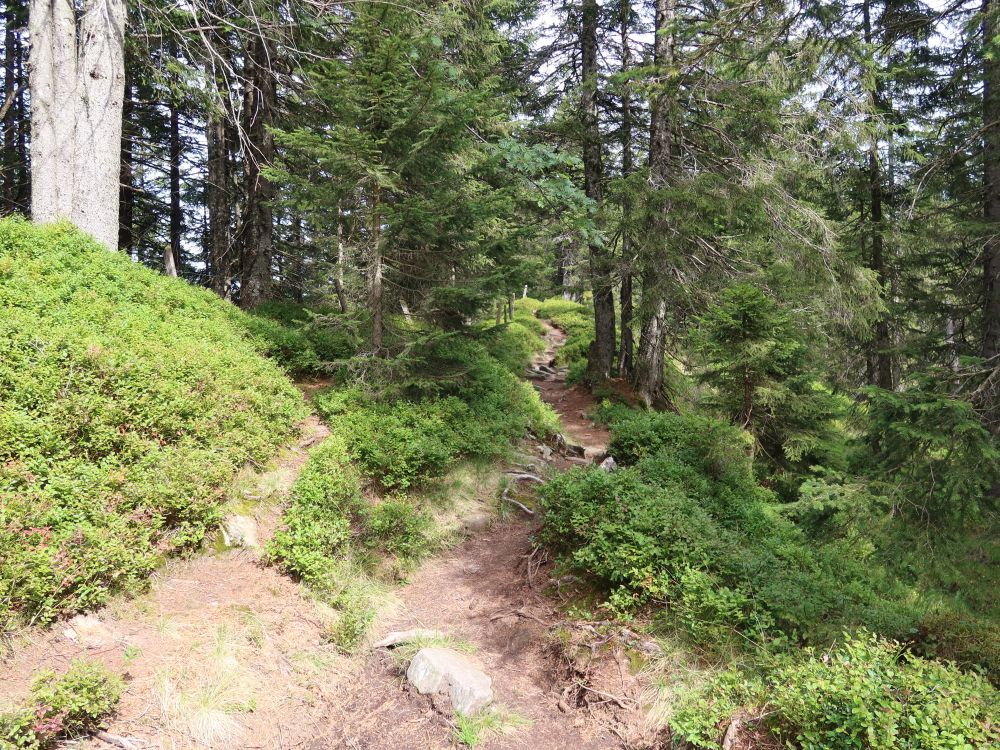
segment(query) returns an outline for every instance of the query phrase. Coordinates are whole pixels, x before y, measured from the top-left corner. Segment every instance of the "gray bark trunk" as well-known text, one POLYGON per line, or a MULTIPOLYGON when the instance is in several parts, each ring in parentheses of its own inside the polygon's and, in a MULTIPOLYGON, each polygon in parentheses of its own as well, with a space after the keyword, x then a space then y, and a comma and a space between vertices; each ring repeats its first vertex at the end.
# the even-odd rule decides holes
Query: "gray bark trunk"
POLYGON ((348 309, 344 283, 344 270, 345 257, 343 236, 344 232, 342 207, 338 203, 337 212, 337 224, 336 228, 337 240, 337 262, 335 276, 335 289, 341 313, 347 313, 348 309))
MULTIPOLYGON (((989 225, 989 234, 983 249, 984 293, 984 326, 982 352, 984 359, 993 360, 1000 355, 1000 123, 1000 59, 994 54, 985 56, 983 98, 985 190, 984 217, 989 225)), ((997 0, 985 0, 982 23, 984 43, 990 45, 1000 31, 1000 7, 997 0)))
POLYGON ((248 143, 244 169, 245 189, 245 211, 241 243, 242 271, 240 303, 245 310, 269 299, 272 283, 273 218, 272 207, 274 187, 262 172, 262 168, 270 164, 274 156, 273 120, 275 105, 275 83, 267 64, 271 56, 263 39, 256 39, 254 49, 247 63, 249 70, 246 104, 246 128, 248 143))
POLYGON ((207 164, 206 201, 208 212, 208 253, 210 260, 212 290, 221 297, 228 298, 231 292, 232 278, 229 189, 229 151, 226 125, 221 115, 215 115, 206 124, 207 164))
POLYGON ((31 39, 30 80, 32 108, 32 217, 41 223, 68 218, 109 248, 116 248, 118 239, 119 186, 124 85, 124 42, 125 0, 88 0, 77 22, 72 0, 31 0, 29 22, 31 39))
MULTIPOLYGON (((642 280, 642 306, 643 318, 633 380, 637 395, 649 407, 661 408, 668 405, 664 384, 664 371, 666 336, 666 302, 663 281, 670 272, 669 263, 662 249, 655 249, 652 257, 646 257, 642 280)), ((655 191, 663 188, 668 184, 673 161, 673 145, 674 93, 661 83, 661 88, 652 102, 649 156, 651 188, 655 191)), ((663 72, 671 67, 674 59, 674 35, 667 31, 674 21, 676 14, 676 0, 656 0, 654 58, 657 69, 663 72)), ((668 235, 667 206, 655 205, 649 235, 660 240, 668 235)))
MULTIPOLYGON (((628 223, 632 210, 632 204, 626 187, 622 204, 622 210, 624 219, 622 229, 622 256, 623 264, 620 291, 620 346, 618 364, 619 376, 628 379, 632 378, 634 355, 634 340, 632 327, 633 313, 632 246, 628 223)), ((631 104, 631 87, 625 78, 623 86, 621 107, 622 175, 627 178, 633 171, 633 118, 631 104)), ((621 72, 627 76, 631 66, 630 31, 631 3, 627 0, 622 0, 620 14, 620 38, 622 49, 621 72)))
MULTIPOLYGON (((599 207, 602 201, 602 148, 598 114, 598 0, 583 0, 581 30, 583 155, 585 192, 599 207)), ((616 353, 615 316, 610 261, 607 248, 591 241, 589 248, 589 254, 595 325, 595 337, 588 359, 588 371, 592 381, 610 377, 616 353)))

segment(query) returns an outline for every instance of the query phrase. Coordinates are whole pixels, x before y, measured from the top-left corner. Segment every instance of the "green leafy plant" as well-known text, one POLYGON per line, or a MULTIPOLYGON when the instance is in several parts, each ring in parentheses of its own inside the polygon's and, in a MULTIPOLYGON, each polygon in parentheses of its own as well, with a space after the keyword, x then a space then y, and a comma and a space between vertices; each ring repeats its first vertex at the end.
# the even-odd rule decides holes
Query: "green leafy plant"
POLYGON ((31 692, 31 708, 0 715, 0 746, 7 748, 22 748, 26 750, 43 750, 54 746, 59 739, 79 736, 99 726, 101 721, 113 712, 119 701, 124 685, 121 679, 96 662, 76 659, 62 676, 58 676, 52 672, 44 672, 35 678, 31 692))
POLYGON ((37 227, 17 219, 0 220, 0 433, 0 608, 43 623, 62 613, 100 605, 114 592, 139 589, 163 555, 193 547, 218 523, 224 486, 247 461, 264 459, 291 436, 304 413, 303 400, 278 367, 264 358, 246 333, 247 316, 208 291, 159 275, 100 245, 67 225, 37 227))
POLYGON ((991 490, 1000 479, 1000 447, 996 438, 986 428, 970 403, 949 393, 946 380, 923 376, 914 387, 896 392, 868 389, 866 442, 870 452, 871 469, 887 495, 891 496, 902 510, 914 517, 948 523, 968 523, 992 506, 991 490))
POLYGON ((1000 727, 995 723, 1000 711, 1000 696, 981 676, 963 673, 949 665, 923 659, 902 651, 898 643, 864 635, 846 637, 842 645, 824 656, 815 655, 802 663, 779 670, 771 681, 771 702, 777 712, 771 722, 778 732, 793 739, 804 750, 890 750, 901 747, 924 748, 988 748, 1000 742, 1000 727))
POLYGON ((896 590, 879 567, 859 561, 848 540, 818 544, 775 511, 776 497, 756 481, 744 432, 721 421, 699 416, 637 412, 621 407, 603 407, 602 416, 610 421, 612 432, 611 450, 624 467, 611 474, 595 469, 571 470, 555 477, 540 492, 546 521, 539 538, 560 554, 565 564, 588 576, 605 596, 606 605, 618 614, 628 614, 642 607, 652 607, 703 647, 722 648, 742 634, 758 639, 797 633, 822 643, 846 625, 871 624, 897 634, 912 628, 917 615, 893 599, 896 590))

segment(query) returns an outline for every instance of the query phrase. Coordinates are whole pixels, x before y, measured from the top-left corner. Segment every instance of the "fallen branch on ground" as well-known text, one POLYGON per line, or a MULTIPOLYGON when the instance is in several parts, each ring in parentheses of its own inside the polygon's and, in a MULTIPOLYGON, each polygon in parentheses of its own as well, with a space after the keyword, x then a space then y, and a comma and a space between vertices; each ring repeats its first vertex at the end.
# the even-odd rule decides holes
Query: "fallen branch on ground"
POLYGON ((509 503, 517 507, 529 516, 533 516, 535 513, 534 511, 518 501, 510 497, 505 490, 500 499, 509 503))
POLYGON ((108 733, 101 729, 94 733, 94 737, 108 744, 127 750, 138 750, 138 747, 129 739, 108 733))
POLYGON ((511 476, 512 479, 516 481, 531 481, 539 484, 543 484, 546 482, 535 474, 512 471, 507 471, 506 473, 511 476))
POLYGON ((602 692, 587 685, 575 679, 574 683, 581 688, 597 695, 616 704, 621 708, 628 710, 630 708, 624 703, 635 704, 631 699, 619 697, 612 694, 602 692))
POLYGON ((522 617, 527 619, 531 619, 546 627, 550 627, 550 625, 536 616, 519 609, 496 614, 490 617, 490 622, 509 617, 522 617))

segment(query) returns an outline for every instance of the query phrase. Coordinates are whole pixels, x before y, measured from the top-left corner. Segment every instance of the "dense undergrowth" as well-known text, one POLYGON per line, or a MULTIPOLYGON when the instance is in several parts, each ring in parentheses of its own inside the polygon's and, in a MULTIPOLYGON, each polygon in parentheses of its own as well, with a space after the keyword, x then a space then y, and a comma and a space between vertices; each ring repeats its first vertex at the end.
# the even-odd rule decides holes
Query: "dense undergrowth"
MULTIPOLYGON (((653 413, 606 401, 596 414, 612 431, 610 451, 621 468, 613 473, 583 467, 556 476, 540 492, 546 520, 539 539, 559 554, 560 564, 588 582, 600 609, 622 619, 637 617, 654 633, 671 636, 700 668, 697 680, 664 679, 665 717, 675 737, 700 747, 717 747, 730 718, 739 713, 796 748, 987 748, 998 742, 998 681, 995 513, 985 492, 995 480, 996 446, 967 405, 923 382, 899 393, 873 392, 856 406, 822 386, 810 372, 803 341, 791 319, 756 289, 741 286, 722 296, 719 305, 699 320, 693 338, 700 361, 677 413, 653 413)), ((570 322, 567 364, 583 373, 592 328, 570 322)), ((531 307, 559 325, 558 315, 581 313, 561 300, 531 307)))
POLYGON ((311 453, 306 468, 293 487, 283 524, 268 547, 271 559, 304 582, 341 613, 328 637, 342 648, 351 649, 360 642, 373 615, 378 581, 401 576, 435 546, 429 490, 462 460, 490 461, 508 454, 513 441, 530 431, 541 437, 555 431, 556 419, 532 388, 516 377, 533 353, 543 348, 536 326, 511 323, 463 335, 433 336, 410 352, 411 365, 389 384, 382 383, 376 394, 355 382, 333 387, 314 398, 314 405, 334 434, 311 453))
POLYGON ((0 222, 0 461, 0 627, 19 621, 45 621, 60 613, 101 605, 112 592, 139 588, 163 555, 195 545, 217 524, 224 487, 245 462, 264 459, 291 436, 305 411, 301 397, 277 366, 261 356, 259 346, 247 335, 248 317, 210 292, 158 274, 106 250, 69 226, 38 227, 10 218, 0 222))
POLYGON ((322 374, 337 362, 354 356, 361 343, 358 325, 350 316, 340 314, 339 309, 324 305, 307 306, 289 302, 273 301, 256 306, 242 321, 263 351, 280 364, 291 374, 304 376, 322 374))

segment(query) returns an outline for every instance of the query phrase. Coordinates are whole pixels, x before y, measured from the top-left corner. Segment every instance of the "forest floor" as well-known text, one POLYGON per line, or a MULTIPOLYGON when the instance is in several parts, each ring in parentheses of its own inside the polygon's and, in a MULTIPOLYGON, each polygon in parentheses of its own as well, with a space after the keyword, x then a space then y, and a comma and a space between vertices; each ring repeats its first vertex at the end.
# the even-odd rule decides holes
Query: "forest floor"
MULTIPOLYGON (((0 705, 22 699, 39 668, 62 672, 74 658, 97 659, 127 677, 127 688, 104 741, 92 738, 65 744, 89 750, 110 747, 108 739, 133 750, 211 748, 427 750, 456 747, 455 719, 441 703, 410 689, 396 660, 384 649, 365 648, 352 655, 342 654, 323 637, 331 616, 305 589, 262 562, 257 550, 219 548, 189 559, 170 561, 155 575, 149 592, 45 630, 29 629, 17 635, 4 657, 0 705)), ((640 686, 623 639, 605 628, 569 618, 548 557, 532 540, 539 521, 516 510, 494 515, 491 522, 426 562, 383 605, 370 632, 372 643, 392 631, 418 627, 440 630, 464 646, 492 679, 503 735, 483 737, 487 748, 589 749, 650 747, 640 708, 640 686)), ((238 493, 253 503, 263 545, 280 518, 281 506, 304 463, 308 449, 330 433, 316 418, 308 419, 300 442, 286 450, 268 469, 237 482, 238 493)), ((585 448, 588 458, 603 455, 610 436, 586 416, 594 401, 586 389, 569 387, 561 369, 535 382, 544 400, 560 414, 567 442, 585 448)), ((492 481, 478 481, 460 511, 495 511, 503 467, 494 467, 492 481)), ((530 460, 541 475, 585 460, 564 457, 533 442, 521 448, 539 454, 530 460)), ((546 334, 547 349, 534 364, 550 366, 565 337, 552 327, 546 334)))

